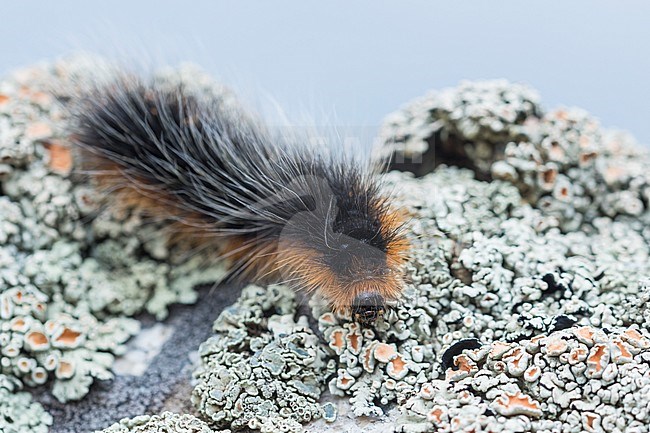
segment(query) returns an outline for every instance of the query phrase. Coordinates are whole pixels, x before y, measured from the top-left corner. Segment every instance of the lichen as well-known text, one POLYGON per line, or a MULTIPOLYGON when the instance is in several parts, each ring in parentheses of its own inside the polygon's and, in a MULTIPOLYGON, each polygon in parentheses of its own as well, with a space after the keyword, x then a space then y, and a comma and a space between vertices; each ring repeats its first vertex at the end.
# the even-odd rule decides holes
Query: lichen
POLYGON ((206 423, 191 415, 187 414, 177 414, 169 412, 164 412, 159 415, 144 415, 129 419, 124 419, 117 423, 101 431, 101 433, 230 433, 229 429, 217 432, 211 429, 206 423))
POLYGON ((47 433, 53 421, 51 416, 44 410, 40 404, 33 402, 30 394, 25 392, 20 392, 20 383, 10 376, 0 374, 0 431, 4 433, 21 433, 25 432, 40 433, 47 433))
MULTIPOLYGON (((139 329, 138 323, 129 317, 144 310, 161 319, 167 315, 169 304, 196 302, 195 284, 220 281, 224 273, 222 266, 207 268, 198 256, 167 249, 165 240, 167 235, 158 225, 146 223, 137 211, 106 206, 87 178, 80 174, 67 135, 70 113, 65 103, 87 83, 109 70, 85 58, 75 58, 16 72, 0 82, 0 284, 0 373, 19 379, 24 385, 35 386, 51 383, 54 397, 62 401, 82 398, 87 392, 94 379, 110 379, 113 359, 124 351, 124 342, 139 329)), ((193 81, 205 92, 211 85, 202 75, 188 68, 173 74, 162 72, 159 79, 170 83, 174 80, 193 81)), ((226 94, 220 86, 212 85, 214 94, 226 94)))
POLYGON ((29 386, 43 385, 51 378, 53 382, 53 394, 61 401, 77 399, 85 395, 94 378, 107 379, 112 377, 110 370, 114 354, 119 354, 123 348, 122 344, 140 328, 138 322, 124 318, 112 318, 100 321, 84 308, 77 308, 57 298, 50 298, 31 284, 13 286, 0 293, 0 343, 1 349, 0 373, 13 376, 29 386))
POLYGON ((387 116, 379 132, 378 141, 382 144, 377 155, 381 159, 390 159, 394 167, 407 169, 421 175, 431 171, 434 167, 443 164, 472 168, 480 178, 488 177, 492 163, 502 157, 507 143, 527 138, 526 124, 538 118, 542 111, 536 91, 522 84, 513 84, 503 80, 486 81, 464 81, 459 86, 430 93, 409 103, 399 110, 387 116))
POLYGON ((506 146, 504 158, 492 167, 493 176, 510 182, 518 187, 527 201, 558 219, 560 228, 564 231, 578 230, 584 225, 592 225, 602 215, 616 220, 635 219, 639 222, 647 222, 646 210, 648 182, 645 168, 650 161, 650 153, 636 144, 633 138, 621 132, 603 130, 597 120, 583 110, 575 109, 557 109, 545 114, 539 121, 527 125, 529 140, 522 142, 511 142, 506 146))
POLYGON ((234 430, 251 429, 266 432, 302 432, 301 424, 325 416, 332 417, 329 405, 325 409, 318 403, 330 368, 319 339, 309 327, 306 316, 297 316, 295 293, 284 286, 273 285, 266 288, 251 286, 244 288, 238 301, 220 314, 213 327, 216 334, 202 344, 199 350, 200 364, 194 375, 197 381, 192 397, 192 401, 203 417, 216 427, 229 427, 234 430))
MULTIPOLYGON (((315 320, 299 314, 295 294, 282 285, 245 287, 237 303, 221 312, 214 325, 214 335, 201 346, 192 400, 204 421, 185 415, 162 414, 123 421, 106 432, 230 429, 296 433, 311 421, 346 422, 349 416, 379 418, 397 406, 401 414, 395 427, 402 432, 449 431, 648 431, 650 383, 650 229, 650 183, 645 169, 650 163, 650 153, 625 134, 606 130, 585 111, 574 109, 543 110, 533 89, 500 81, 469 83, 424 97, 389 117, 379 136, 384 144, 380 157, 391 155, 421 176, 393 172, 384 176, 387 188, 395 192, 394 204, 411 215, 406 227, 413 244, 402 298, 374 326, 353 323, 349 317, 334 314, 316 296, 308 303, 315 320), (342 398, 349 402, 350 410, 336 408, 342 398)), ((90 183, 76 172, 65 134, 68 113, 48 92, 54 82, 63 101, 88 79, 93 63, 70 61, 23 71, 0 83, 0 388, 2 410, 32 414, 21 420, 45 426, 52 420, 19 389, 51 382, 54 394, 61 400, 83 397, 93 380, 108 378, 113 360, 138 325, 128 317, 145 310, 162 319, 173 302, 195 302, 194 284, 221 279, 223 268, 205 269, 199 256, 189 257, 166 247, 166 233, 132 209, 106 209, 90 183)), ((162 84, 184 80, 199 90, 231 102, 231 94, 191 68, 162 71, 157 78, 162 84)))
POLYGON ((647 408, 650 403, 650 366, 650 341, 635 328, 622 329, 607 334, 599 328, 584 325, 511 343, 496 341, 483 347, 467 351, 455 358, 467 357, 475 367, 461 376, 452 373, 454 368, 447 369, 447 380, 435 380, 423 385, 418 392, 407 400, 402 407, 403 416, 399 421, 399 432, 447 431, 537 432, 548 431, 647 431, 648 419, 647 408))
MULTIPOLYGON (((396 193, 396 203, 412 217, 407 226, 414 246, 406 270, 408 283, 402 301, 372 328, 358 330, 348 317, 336 317, 314 301, 312 307, 338 373, 328 382, 331 393, 349 398, 356 416, 377 416, 396 403, 405 414, 398 424, 403 431, 431 431, 432 421, 462 406, 463 419, 452 420, 461 411, 447 417, 449 431, 546 431, 576 428, 575 417, 591 418, 591 409, 569 413, 547 408, 564 404, 559 391, 541 398, 526 388, 506 387, 486 401, 481 393, 463 393, 455 384, 486 375, 483 360, 487 351, 451 356, 462 341, 478 341, 497 350, 513 350, 511 362, 489 367, 497 379, 479 379, 496 389, 500 373, 522 380, 564 380, 561 371, 530 368, 536 361, 527 346, 514 352, 514 345, 549 337, 547 356, 561 356, 572 344, 552 336, 570 335, 577 328, 622 335, 635 325, 640 339, 648 339, 648 285, 650 244, 646 224, 647 212, 646 177, 636 165, 647 164, 647 152, 622 135, 603 130, 592 118, 578 111, 557 111, 545 114, 519 85, 510 88, 517 97, 484 97, 484 89, 508 88, 508 84, 466 84, 415 103, 407 109, 421 113, 414 117, 401 113, 388 119, 387 130, 401 129, 403 146, 411 139, 442 147, 442 162, 451 162, 449 144, 457 145, 471 171, 443 165, 422 167, 420 179, 403 172, 385 175, 389 189, 396 193), (490 131, 490 119, 512 102, 523 109, 505 125, 490 131), (579 188, 585 194, 549 207, 549 200, 559 200, 552 181, 579 188), (601 167, 626 167, 635 159, 629 179, 607 183, 601 167), (420 409, 413 406, 413 395, 440 395, 442 400, 420 409), (548 137, 564 141, 565 162, 557 165, 561 153, 548 137), (476 110, 487 116, 481 125, 473 124, 470 113, 476 110), (555 171, 548 173, 536 169, 554 157, 555 171), (495 414, 512 418, 496 427, 495 414), (453 131, 454 140, 445 142, 446 131, 453 131), (479 152, 478 142, 491 152, 479 152), (529 418, 530 424, 515 417, 519 415, 529 418)), ((650 422, 650 415, 642 409, 648 402, 615 403, 604 413, 620 415, 631 432, 650 422)), ((609 372, 605 379, 626 381, 625 377, 609 372)), ((387 153, 396 153, 395 140, 386 143, 387 153)), ((633 362, 643 364, 643 354, 633 362)), ((595 388, 590 392, 603 399, 595 388)), ((648 380, 644 372, 638 380, 648 380)), ((589 378, 601 382, 601 376, 589 378)))

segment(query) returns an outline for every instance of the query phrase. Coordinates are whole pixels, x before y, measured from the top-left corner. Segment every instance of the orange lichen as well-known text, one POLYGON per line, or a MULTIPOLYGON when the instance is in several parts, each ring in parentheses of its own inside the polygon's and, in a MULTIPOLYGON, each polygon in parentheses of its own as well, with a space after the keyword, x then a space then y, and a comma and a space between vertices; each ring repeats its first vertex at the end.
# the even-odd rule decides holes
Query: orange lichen
POLYGON ((378 343, 372 342, 368 347, 364 348, 361 357, 362 361, 362 365, 365 370, 370 373, 374 372, 375 366, 375 359, 373 354, 375 345, 378 343))
POLYGON ((453 381, 460 380, 478 371, 476 364, 465 354, 455 356, 453 364, 458 368, 456 370, 452 369, 447 369, 446 374, 446 380, 453 381))
POLYGON ((558 174, 557 169, 553 168, 549 168, 541 172, 541 179, 542 187, 547 189, 552 187, 555 183, 558 174))
POLYGON ((502 342, 500 341, 495 341, 491 344, 490 357, 494 359, 499 359, 507 352, 512 348, 511 344, 502 342))
POLYGON ((345 348, 345 337, 346 331, 340 328, 334 330, 330 335, 330 340, 329 347, 333 349, 336 354, 340 355, 345 348))
POLYGON ((59 364, 55 373, 57 378, 64 379, 72 377, 75 371, 75 367, 73 363, 64 360, 60 360, 59 364))
POLYGON ((506 371, 507 370, 507 366, 505 362, 501 361, 496 361, 493 366, 494 371, 498 373, 502 373, 506 371))
POLYGON ((494 407, 500 414, 505 416, 524 415, 539 417, 542 415, 542 410, 538 402, 534 400, 529 396, 520 392, 513 393, 515 394, 506 393, 497 398, 494 403, 494 407))
POLYGON ((650 348, 650 341, 641 334, 638 330, 634 329, 628 329, 623 333, 623 337, 631 344, 639 348, 644 349, 650 348))
POLYGON ((26 128, 25 133, 26 137, 32 140, 37 140, 46 138, 52 136, 52 129, 47 123, 43 122, 36 122, 31 124, 26 128))
POLYGON ((387 373, 392 377, 396 379, 400 379, 404 377, 408 372, 408 368, 407 363, 403 360, 402 355, 398 354, 394 359, 389 362, 387 369, 387 373))
POLYGON ((521 363, 524 356, 524 353, 521 347, 518 347, 513 349, 503 356, 502 359, 506 362, 510 363, 514 368, 519 368, 521 363))
POLYGON ((45 148, 48 150, 50 158, 49 159, 49 165, 52 170, 57 173, 66 174, 71 171, 73 163, 72 153, 70 148, 54 141, 52 141, 45 144, 45 148))
POLYGON ((598 415, 593 413, 586 412, 582 414, 582 422, 584 427, 586 431, 595 431, 594 424, 594 423, 599 417, 598 415))
POLYGON ((533 382, 540 378, 541 373, 541 369, 537 366, 531 366, 525 371, 523 376, 524 378, 527 382, 533 382))
POLYGON ((320 316, 319 321, 324 324, 327 325, 336 325, 337 322, 335 317, 333 313, 329 312, 327 312, 320 316))
POLYGON ((420 390, 420 397, 426 400, 431 400, 435 395, 434 390, 435 392, 435 388, 429 383, 423 384, 420 390))
POLYGON ((580 341, 590 345, 594 342, 593 338, 595 333, 592 327, 586 326, 582 326, 584 327, 575 328, 573 331, 574 334, 578 339, 580 341))
POLYGON ((469 373, 475 366, 474 362, 467 356, 462 354, 460 355, 455 357, 454 361, 454 365, 458 367, 458 370, 464 371, 469 373))
POLYGON ((436 405, 431 410, 427 415, 427 419, 432 422, 438 424, 442 422, 443 420, 443 416, 445 413, 445 411, 443 407, 436 405))
POLYGON ((548 337, 545 342, 546 352, 548 356, 556 357, 560 355, 565 352, 568 348, 568 343, 563 339, 559 337, 552 337, 554 338, 548 337))
POLYGON ((350 388, 354 383, 355 382, 355 378, 350 375, 346 370, 341 369, 338 373, 337 384, 337 386, 341 389, 345 390, 350 388))
POLYGON ((602 371, 609 360, 609 349, 606 345, 602 344, 596 344, 591 350, 587 359, 587 364, 588 366, 587 373, 592 376, 602 374, 602 371))
POLYGON ((618 166, 608 166, 603 174, 604 179, 607 184, 613 184, 623 177, 627 171, 624 167, 618 166))
POLYGON ((2 105, 8 102, 10 98, 9 97, 9 96, 2 94, 0 94, 0 105, 2 105))
POLYGON ((63 330, 55 339, 56 342, 62 345, 69 347, 75 346, 79 341, 80 336, 81 338, 81 333, 68 328, 64 328, 63 330))
POLYGON ((354 323, 351 328, 350 331, 346 337, 347 341, 347 346, 351 353, 355 354, 359 354, 362 346, 362 338, 358 328, 358 324, 354 323))
POLYGON ((459 402, 462 404, 469 404, 469 403, 472 399, 473 395, 467 390, 462 390, 464 391, 459 392, 457 397, 459 402))
POLYGON ((630 362, 633 360, 633 356, 629 349, 629 345, 621 340, 619 337, 614 340, 615 347, 619 350, 612 357, 615 362, 622 363, 630 362))
POLYGON ((580 153, 579 158, 579 163, 582 167, 583 166, 593 160, 598 156, 597 152, 592 151, 590 152, 586 152, 580 153))
POLYGON ((578 346, 571 350, 569 354, 568 359, 569 364, 574 365, 584 361, 587 357, 589 352, 585 346, 578 346))
POLYGON ((383 363, 387 363, 393 359, 397 356, 397 350, 394 344, 380 343, 374 348, 374 356, 376 360, 383 363))
POLYGON ((10 329, 13 331, 20 332, 24 332, 26 329, 26 322, 24 318, 22 317, 16 317, 11 321, 10 325, 10 329))
POLYGON ((37 331, 32 331, 25 335, 25 340, 31 349, 32 350, 41 350, 49 348, 49 341, 46 335, 41 332, 37 331))

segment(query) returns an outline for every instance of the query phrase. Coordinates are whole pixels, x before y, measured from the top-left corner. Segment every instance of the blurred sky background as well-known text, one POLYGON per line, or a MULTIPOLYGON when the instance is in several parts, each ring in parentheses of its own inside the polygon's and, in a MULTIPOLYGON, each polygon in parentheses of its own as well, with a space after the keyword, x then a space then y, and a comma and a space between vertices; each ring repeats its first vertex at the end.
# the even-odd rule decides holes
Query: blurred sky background
POLYGON ((544 2, 500 1, 390 1, 371 0, 345 1, 181 1, 159 0, 72 1, 0 0, 0 73, 4 74, 15 68, 81 50, 143 63, 174 64, 184 61, 194 61, 239 92, 253 106, 263 106, 274 100, 295 123, 305 117, 317 124, 376 128, 385 115, 428 90, 454 85, 463 79, 505 78, 530 84, 540 92, 545 108, 563 105, 583 107, 598 117, 605 126, 630 130, 643 144, 650 144, 650 1, 549 0, 544 2))

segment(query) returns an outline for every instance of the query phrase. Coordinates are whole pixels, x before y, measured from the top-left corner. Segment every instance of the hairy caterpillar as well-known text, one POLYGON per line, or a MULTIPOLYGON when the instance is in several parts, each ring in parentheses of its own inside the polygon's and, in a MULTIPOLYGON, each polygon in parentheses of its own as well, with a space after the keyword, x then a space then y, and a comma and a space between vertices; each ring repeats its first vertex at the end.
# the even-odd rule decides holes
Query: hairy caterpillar
POLYGON ((232 275, 246 279, 283 281, 301 290, 318 291, 337 312, 348 312, 359 322, 372 322, 384 313, 386 301, 398 298, 403 284, 400 268, 410 247, 403 232, 403 219, 398 211, 392 208, 369 164, 363 164, 342 155, 331 155, 271 134, 249 115, 231 107, 220 98, 191 91, 181 84, 172 86, 125 75, 97 88, 79 103, 71 136, 81 151, 83 168, 92 174, 99 186, 111 192, 117 204, 140 207, 153 218, 167 221, 179 240, 201 245, 229 263, 232 275))

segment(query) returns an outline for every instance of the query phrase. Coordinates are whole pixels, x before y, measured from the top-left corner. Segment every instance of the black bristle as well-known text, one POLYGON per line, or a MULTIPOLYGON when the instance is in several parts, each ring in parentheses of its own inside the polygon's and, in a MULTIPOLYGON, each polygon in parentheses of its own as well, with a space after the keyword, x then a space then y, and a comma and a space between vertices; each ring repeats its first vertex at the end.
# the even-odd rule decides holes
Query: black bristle
MULTIPOLYGON (((389 208, 381 193, 381 187, 368 164, 296 144, 293 139, 271 134, 249 115, 217 98, 197 94, 180 85, 173 87, 123 77, 85 97, 78 110, 73 137, 89 161, 88 170, 101 170, 106 163, 112 164, 140 194, 153 198, 169 215, 162 215, 200 229, 203 235, 223 239, 236 238, 241 242, 253 245, 257 242, 277 242, 282 239, 311 248, 323 264, 335 272, 343 284, 350 284, 359 278, 355 273, 360 269, 381 274, 387 266, 386 255, 389 245, 402 236, 397 229, 385 225, 389 208)), ((252 257, 242 257, 234 266, 247 267, 252 257)))

